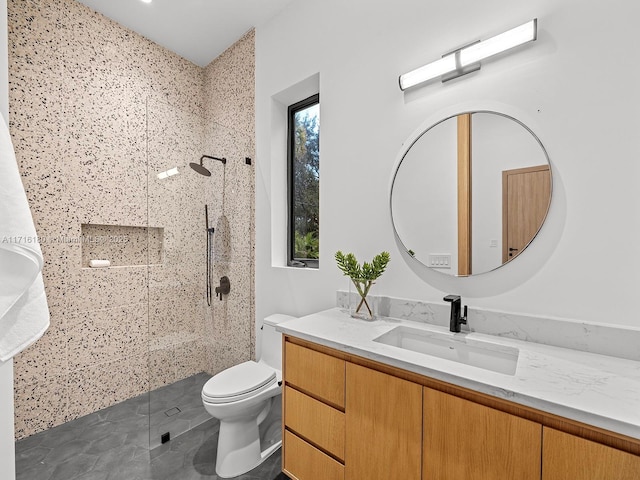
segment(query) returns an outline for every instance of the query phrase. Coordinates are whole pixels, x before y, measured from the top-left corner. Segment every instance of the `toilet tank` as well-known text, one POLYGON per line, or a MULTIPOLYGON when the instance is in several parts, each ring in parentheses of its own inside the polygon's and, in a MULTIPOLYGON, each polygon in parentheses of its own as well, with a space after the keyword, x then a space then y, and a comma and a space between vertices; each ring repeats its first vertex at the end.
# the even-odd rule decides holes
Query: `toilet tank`
POLYGON ((280 323, 297 318, 292 316, 281 314, 274 314, 268 316, 264 319, 263 326, 261 330, 261 354, 258 360, 264 362, 268 365, 278 370, 282 370, 282 334, 276 330, 276 326, 280 323))

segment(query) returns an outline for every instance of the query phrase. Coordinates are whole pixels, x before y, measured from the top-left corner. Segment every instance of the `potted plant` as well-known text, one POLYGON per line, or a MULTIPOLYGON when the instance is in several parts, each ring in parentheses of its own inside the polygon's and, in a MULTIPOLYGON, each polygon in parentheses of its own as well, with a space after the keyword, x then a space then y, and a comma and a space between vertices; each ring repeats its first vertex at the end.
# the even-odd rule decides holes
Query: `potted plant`
POLYGON ((369 293, 372 286, 385 270, 387 265, 390 260, 390 256, 388 252, 384 251, 374 257, 371 263, 365 262, 360 266, 355 256, 351 253, 345 254, 339 250, 335 255, 338 268, 342 271, 344 275, 350 278, 360 297, 358 304, 352 316, 359 318, 373 319, 375 313, 370 304, 369 293), (366 308, 366 312, 363 308, 366 308))

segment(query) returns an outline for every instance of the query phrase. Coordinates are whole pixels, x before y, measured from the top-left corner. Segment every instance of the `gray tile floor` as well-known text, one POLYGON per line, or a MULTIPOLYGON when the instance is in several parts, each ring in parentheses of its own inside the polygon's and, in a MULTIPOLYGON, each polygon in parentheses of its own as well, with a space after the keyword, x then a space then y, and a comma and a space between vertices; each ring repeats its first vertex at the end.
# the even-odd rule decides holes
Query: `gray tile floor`
MULTIPOLYGON (((203 423, 193 426, 201 418, 196 408, 185 408, 180 412, 190 412, 180 421, 180 428, 184 427, 184 422, 193 422, 187 432, 179 436, 171 435, 173 440, 149 451, 149 395, 142 395, 16 442, 16 466, 17 480, 191 480, 202 479, 217 480, 215 465, 219 423, 210 417, 203 423)), ((287 478, 281 471, 281 454, 279 450, 256 469, 236 478, 240 480, 283 480, 287 478)), ((202 377, 195 376, 181 383, 176 387, 192 397, 195 390, 201 395, 196 385, 202 381, 202 377)), ((195 401, 182 398, 175 394, 165 396, 168 405, 193 405, 195 401)), ((154 399, 155 390, 151 395, 151 406, 158 408, 150 414, 165 413, 159 396, 154 399)))
POLYGON ((161 387, 149 393, 149 409, 145 412, 150 414, 150 448, 153 449, 161 445, 161 434, 169 432, 172 439, 178 436, 211 418, 202 405, 201 393, 204 385, 211 377, 208 373, 200 373, 169 385, 161 387))

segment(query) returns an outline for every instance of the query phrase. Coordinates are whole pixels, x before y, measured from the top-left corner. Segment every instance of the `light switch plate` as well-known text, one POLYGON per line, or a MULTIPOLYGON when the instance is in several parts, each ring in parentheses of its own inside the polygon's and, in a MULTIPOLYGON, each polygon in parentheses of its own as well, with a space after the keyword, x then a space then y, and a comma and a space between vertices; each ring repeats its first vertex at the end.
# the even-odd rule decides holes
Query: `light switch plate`
POLYGON ((451 269, 451 254, 429 254, 428 262, 429 262, 428 266, 432 268, 451 269))

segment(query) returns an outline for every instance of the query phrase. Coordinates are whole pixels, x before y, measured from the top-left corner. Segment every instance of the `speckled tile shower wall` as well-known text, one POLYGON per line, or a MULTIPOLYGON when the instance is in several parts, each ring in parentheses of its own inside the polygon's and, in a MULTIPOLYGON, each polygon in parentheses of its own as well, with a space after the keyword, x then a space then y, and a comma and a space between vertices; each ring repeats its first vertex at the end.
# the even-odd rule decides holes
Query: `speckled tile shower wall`
MULTIPOLYGON (((207 154, 227 158, 223 181, 217 176, 212 189, 207 191, 207 202, 216 228, 214 246, 214 279, 217 283, 223 275, 229 276, 232 291, 222 301, 215 299, 206 314, 211 320, 207 327, 208 370, 214 373, 235 364, 253 358, 255 350, 254 307, 254 231, 255 101, 255 33, 251 30, 205 69, 205 148, 207 154), (246 163, 245 158, 251 158, 251 165, 246 163)), ((220 171, 222 165, 212 165, 213 171, 220 171)))
POLYGON ((45 258, 44 276, 51 313, 51 328, 40 341, 15 358, 16 438, 21 438, 203 370, 212 373, 250 357, 254 351, 253 312, 253 167, 243 162, 254 153, 254 39, 252 31, 204 70, 72 0, 9 0, 10 127, 23 179, 45 258), (83 224, 164 228, 163 264, 126 266, 104 269, 82 268, 82 245, 78 242, 83 224), (231 278, 231 295, 206 310, 204 300, 204 203, 210 205, 212 224, 219 228, 214 279, 226 274, 231 278), (214 174, 209 180, 189 172, 160 181, 158 172, 198 160, 203 153, 228 157, 223 180, 220 164, 210 166, 214 174))

